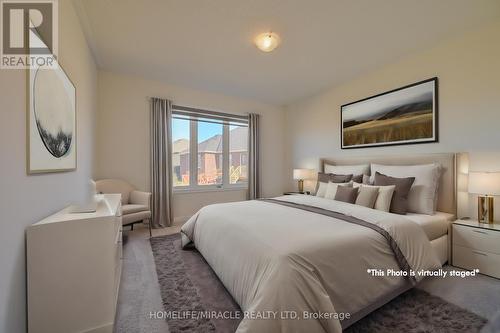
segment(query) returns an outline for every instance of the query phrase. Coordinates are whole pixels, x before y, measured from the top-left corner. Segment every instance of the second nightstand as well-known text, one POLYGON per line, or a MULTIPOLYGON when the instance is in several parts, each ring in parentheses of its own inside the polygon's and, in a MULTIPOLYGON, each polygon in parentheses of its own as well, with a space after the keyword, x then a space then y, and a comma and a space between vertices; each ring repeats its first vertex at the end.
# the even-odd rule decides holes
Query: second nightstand
POLYGON ((458 220, 453 223, 452 236, 452 257, 453 265, 462 268, 471 270, 478 268, 480 273, 498 278, 500 278, 500 224, 495 223, 491 224, 487 224, 479 223, 474 220, 458 220))

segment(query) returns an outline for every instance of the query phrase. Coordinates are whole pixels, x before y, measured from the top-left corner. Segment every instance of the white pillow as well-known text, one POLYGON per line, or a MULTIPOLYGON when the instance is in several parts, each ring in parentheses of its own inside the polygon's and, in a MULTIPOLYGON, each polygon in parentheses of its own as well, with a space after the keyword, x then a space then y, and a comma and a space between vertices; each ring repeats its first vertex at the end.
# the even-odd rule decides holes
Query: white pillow
POLYGON ((389 212, 390 206, 392 201, 392 197, 395 189, 395 185, 383 186, 377 186, 362 184, 354 182, 352 187, 374 187, 379 189, 378 195, 373 208, 380 211, 389 212))
POLYGON ((353 176, 360 175, 368 175, 369 173, 370 167, 368 164, 356 165, 333 165, 325 164, 324 168, 324 172, 327 173, 331 173, 341 175, 348 175, 352 174, 353 176))
POLYGON ((326 192, 324 198, 334 200, 337 190, 338 186, 349 186, 352 184, 350 183, 335 183, 329 182, 327 186, 326 192))
POLYGON ((319 185, 318 189, 316 193, 316 196, 324 198, 327 190, 328 184, 329 183, 320 182, 319 185))
POLYGON ((435 163, 434 164, 402 166, 371 164, 371 173, 373 178, 376 172, 389 176, 401 178, 410 177, 415 177, 415 180, 410 190, 408 197, 408 212, 431 215, 435 214, 437 203, 437 197, 439 182, 441 174, 441 166, 435 163))

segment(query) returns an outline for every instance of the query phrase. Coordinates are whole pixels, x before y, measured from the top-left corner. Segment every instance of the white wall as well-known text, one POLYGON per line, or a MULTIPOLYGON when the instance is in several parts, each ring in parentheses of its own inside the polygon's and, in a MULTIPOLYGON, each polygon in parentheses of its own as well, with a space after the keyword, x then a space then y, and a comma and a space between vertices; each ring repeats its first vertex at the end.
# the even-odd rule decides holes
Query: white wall
POLYGON ((0 332, 18 333, 26 331, 25 227, 75 201, 79 201, 84 198, 88 180, 92 174, 94 147, 94 127, 97 102, 96 90, 97 78, 96 67, 81 30, 71 0, 59 1, 59 61, 76 87, 77 97, 77 153, 78 169, 73 172, 27 176, 26 171, 26 97, 25 70, 0 70, 0 199, 1 222, 0 243, 0 332))
MULTIPOLYGON (((419 152, 500 151, 500 50, 500 22, 496 22, 428 49, 339 86, 333 87, 315 96, 287 106, 287 156, 288 172, 294 167, 318 168, 318 157, 393 154, 409 154, 419 152), (439 143, 389 147, 340 150, 340 105, 429 78, 439 76, 439 143)), ((476 169, 481 168, 480 162, 474 164, 472 159, 471 164, 476 169)), ((496 160, 496 169, 500 171, 500 160, 496 160)), ((290 181, 287 187, 292 188, 296 185, 290 181)), ((490 160, 487 168, 492 169, 490 160)), ((292 179, 289 172, 288 179, 292 179)))
MULTIPOLYGON (((99 71, 99 102, 97 164, 95 178, 123 178, 138 188, 148 190, 150 186, 149 181, 150 168, 149 143, 149 104, 148 97, 162 97, 170 99, 176 104, 201 108, 210 110, 241 114, 251 112, 261 114, 262 186, 262 195, 267 196, 279 195, 284 189, 284 113, 281 108, 242 99, 194 90, 131 76, 99 71)), ((174 194, 174 217, 181 219, 191 215, 203 206, 211 203, 244 200, 246 196, 246 191, 233 191, 174 194)))

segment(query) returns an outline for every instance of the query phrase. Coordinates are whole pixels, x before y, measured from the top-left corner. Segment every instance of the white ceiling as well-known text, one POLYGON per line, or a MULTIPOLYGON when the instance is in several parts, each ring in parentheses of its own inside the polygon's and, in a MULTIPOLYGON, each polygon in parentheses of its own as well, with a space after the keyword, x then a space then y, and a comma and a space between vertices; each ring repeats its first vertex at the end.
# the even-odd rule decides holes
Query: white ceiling
POLYGON ((239 0, 76 0, 79 14, 88 40, 100 68, 121 73, 127 73, 192 88, 248 98, 279 105, 284 105, 350 79, 416 51, 425 49, 444 39, 498 18, 500 11, 500 0, 239 0), (253 44, 253 36, 271 30, 281 35, 282 45, 270 53, 261 52, 253 44))

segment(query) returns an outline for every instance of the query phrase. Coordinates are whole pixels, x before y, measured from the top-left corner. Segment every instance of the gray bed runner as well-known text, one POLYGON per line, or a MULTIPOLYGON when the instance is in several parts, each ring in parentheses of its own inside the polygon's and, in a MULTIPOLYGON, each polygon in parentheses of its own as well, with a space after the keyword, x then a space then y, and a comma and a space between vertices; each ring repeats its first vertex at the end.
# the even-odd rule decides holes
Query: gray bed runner
POLYGON ((278 200, 276 199, 260 199, 260 201, 277 204, 294 208, 339 219, 346 222, 369 228, 377 232, 385 238, 394 254, 397 262, 401 270, 407 272, 406 278, 414 285, 416 284, 416 280, 414 276, 410 276, 410 272, 411 268, 396 242, 388 232, 379 226, 363 220, 337 212, 313 206, 278 200))

